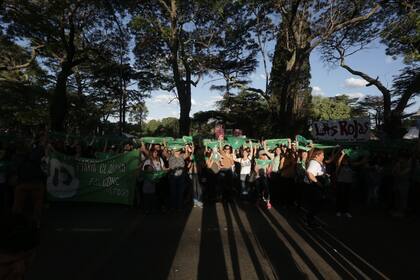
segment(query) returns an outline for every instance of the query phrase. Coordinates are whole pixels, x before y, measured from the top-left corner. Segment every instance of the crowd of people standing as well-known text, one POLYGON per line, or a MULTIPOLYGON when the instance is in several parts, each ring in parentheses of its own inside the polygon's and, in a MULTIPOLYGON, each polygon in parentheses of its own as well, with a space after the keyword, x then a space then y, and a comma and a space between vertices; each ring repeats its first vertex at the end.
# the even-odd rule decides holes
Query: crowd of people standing
POLYGON ((403 149, 392 155, 385 152, 363 153, 355 157, 341 147, 315 148, 311 146, 299 146, 297 142, 289 140, 288 143, 269 148, 265 140, 255 143, 248 142, 236 149, 226 142, 219 140, 218 145, 210 146, 189 144, 173 149, 161 144, 142 144, 140 148, 141 154, 141 170, 155 171, 164 171, 168 174, 152 181, 145 177, 138 180, 139 192, 138 201, 141 206, 144 197, 145 212, 179 210, 191 204, 195 207, 203 207, 203 203, 228 202, 239 199, 245 203, 254 203, 259 206, 269 209, 275 204, 281 207, 295 207, 307 210, 306 219, 309 226, 317 226, 315 217, 326 203, 326 199, 333 203, 338 217, 352 218, 352 203, 365 208, 380 206, 394 217, 402 217, 413 214, 420 214, 415 202, 419 201, 420 181, 419 155, 403 149), (153 204, 148 198, 152 192, 153 204))

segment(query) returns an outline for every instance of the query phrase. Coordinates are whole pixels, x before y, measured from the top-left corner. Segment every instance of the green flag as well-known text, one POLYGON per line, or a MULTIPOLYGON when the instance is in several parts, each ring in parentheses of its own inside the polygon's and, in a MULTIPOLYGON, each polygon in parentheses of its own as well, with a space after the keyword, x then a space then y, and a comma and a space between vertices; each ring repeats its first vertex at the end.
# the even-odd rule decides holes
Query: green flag
POLYGON ((258 166, 264 168, 265 168, 270 165, 272 161, 270 160, 266 160, 256 159, 255 161, 258 166))
POLYGON ((146 179, 155 183, 157 182, 167 174, 165 171, 150 171, 152 172, 146 171, 141 171, 140 174, 140 176, 144 177, 146 179))
POLYGON ((77 158, 58 153, 51 153, 49 160, 47 186, 48 195, 50 200, 59 201, 73 201, 94 202, 115 203, 132 205, 138 170, 139 160, 139 152, 136 150, 129 152, 117 155, 105 160, 93 159, 77 158))
POLYGON ((183 136, 183 138, 182 138, 185 144, 189 144, 193 143, 193 137, 191 136, 183 136))
POLYGON ((163 144, 164 140, 164 138, 160 137, 143 137, 142 136, 141 141, 147 144, 163 144))
POLYGON ((312 141, 308 140, 304 137, 300 135, 297 135, 296 138, 297 141, 299 146, 306 146, 310 144, 311 144, 312 141))
POLYGON ((317 144, 313 144, 313 148, 320 149, 333 149, 339 147, 339 145, 331 145, 317 144))
POLYGON ((283 145, 287 145, 287 147, 289 143, 289 139, 285 138, 287 139, 268 139, 266 140, 266 144, 268 149, 271 150, 277 147, 278 146, 283 145))
POLYGON ((227 142, 233 147, 231 148, 237 149, 244 145, 246 139, 242 137, 236 137, 228 136, 227 138, 227 142))

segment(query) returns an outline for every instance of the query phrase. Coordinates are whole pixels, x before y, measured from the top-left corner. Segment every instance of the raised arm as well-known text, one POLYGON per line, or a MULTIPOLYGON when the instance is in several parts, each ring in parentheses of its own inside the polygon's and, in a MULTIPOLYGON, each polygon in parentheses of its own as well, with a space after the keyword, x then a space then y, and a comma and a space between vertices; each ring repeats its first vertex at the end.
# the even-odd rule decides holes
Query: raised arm
POLYGON ((270 159, 273 159, 275 155, 273 154, 275 153, 270 153, 267 148, 266 141, 265 139, 263 142, 263 147, 264 151, 268 156, 270 159))

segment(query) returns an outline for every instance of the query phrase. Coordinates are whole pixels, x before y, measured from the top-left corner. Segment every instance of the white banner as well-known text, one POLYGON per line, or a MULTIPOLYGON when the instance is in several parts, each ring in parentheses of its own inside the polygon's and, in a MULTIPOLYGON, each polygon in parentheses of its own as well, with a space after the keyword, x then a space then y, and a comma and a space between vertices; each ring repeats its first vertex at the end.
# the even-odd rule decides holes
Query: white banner
POLYGON ((341 120, 317 121, 312 123, 312 134, 315 139, 324 140, 354 141, 366 141, 370 139, 370 122, 369 118, 358 118, 360 119, 341 120))

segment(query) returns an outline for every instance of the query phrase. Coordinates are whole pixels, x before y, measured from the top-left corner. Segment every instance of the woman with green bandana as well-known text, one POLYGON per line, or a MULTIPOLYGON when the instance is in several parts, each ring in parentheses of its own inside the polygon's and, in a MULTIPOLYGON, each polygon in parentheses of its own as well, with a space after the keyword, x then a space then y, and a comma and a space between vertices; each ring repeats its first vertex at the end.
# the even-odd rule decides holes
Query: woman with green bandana
POLYGON ((267 153, 262 149, 259 153, 259 159, 256 160, 255 170, 256 174, 256 180, 257 202, 257 206, 260 204, 260 198, 267 208, 267 209, 271 209, 270 196, 270 191, 267 176, 271 171, 271 160, 269 160, 267 153))
POLYGON ((183 207, 183 199, 185 188, 185 159, 190 156, 188 153, 182 154, 182 147, 174 146, 173 151, 168 160, 170 173, 169 174, 170 188, 171 208, 177 210, 181 210, 183 207))
POLYGON ((249 144, 250 148, 244 148, 242 151, 242 155, 240 159, 236 158, 236 156, 235 149, 233 153, 234 161, 240 164, 240 173, 241 191, 241 195, 244 199, 248 196, 249 190, 248 182, 251 171, 252 162, 253 154, 253 149, 251 141, 249 141, 250 145, 249 144))
POLYGON ((201 151, 200 147, 196 148, 193 143, 190 147, 189 145, 189 151, 191 155, 188 161, 187 165, 189 177, 191 181, 192 187, 192 193, 194 205, 194 207, 198 207, 201 208, 203 207, 202 196, 202 187, 199 179, 199 175, 201 172, 202 160, 202 156, 200 156, 201 151))
POLYGON ((278 144, 274 149, 272 154, 268 150, 266 141, 264 141, 263 144, 264 150, 266 153, 270 158, 272 160, 271 165, 271 173, 269 182, 271 191, 271 199, 274 203, 275 202, 279 201, 280 195, 280 187, 281 189, 280 182, 281 184, 280 177, 280 170, 279 170, 282 153, 281 147, 278 144))

